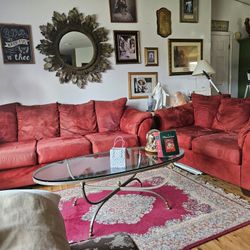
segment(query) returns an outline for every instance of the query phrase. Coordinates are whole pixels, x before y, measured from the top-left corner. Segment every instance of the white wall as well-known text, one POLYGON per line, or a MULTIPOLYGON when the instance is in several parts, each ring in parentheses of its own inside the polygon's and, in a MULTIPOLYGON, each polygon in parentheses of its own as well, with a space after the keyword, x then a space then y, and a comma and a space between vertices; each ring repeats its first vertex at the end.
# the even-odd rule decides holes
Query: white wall
MULTIPOLYGON (((172 35, 167 38, 194 38, 203 39, 203 43, 204 58, 210 61, 210 54, 211 40, 210 36, 211 10, 211 0, 205 0, 199 1, 199 23, 179 23, 179 0, 137 0, 137 11, 138 23, 110 23, 109 1, 97 0, 45 0, 41 1, 27 0, 1 0, 0 17, 0 23, 31 24, 32 28, 34 48, 43 37, 40 33, 39 26, 51 21, 53 11, 63 12, 68 13, 69 10, 75 7, 86 15, 91 14, 96 14, 100 25, 110 30, 110 41, 113 45, 113 30, 140 30, 141 60, 141 64, 128 64, 116 65, 114 55, 111 59, 112 63, 112 69, 103 74, 103 79, 102 83, 89 83, 85 89, 80 89, 76 86, 72 84, 60 84, 54 72, 48 72, 43 69, 43 57, 35 48, 35 64, 28 65, 18 64, 3 64, 2 53, 0 53, 0 104, 14 101, 18 101, 24 104, 31 104, 55 102, 56 101, 66 103, 81 103, 93 99, 111 100, 124 96, 128 96, 128 72, 134 72, 157 71, 159 81, 173 94, 177 91, 187 92, 188 90, 192 90, 203 81, 203 85, 208 83, 206 80, 198 79, 189 75, 181 76, 169 76, 168 63, 168 39, 157 36, 156 17, 156 11, 162 7, 168 8, 172 13, 172 35), (159 47, 159 67, 145 67, 144 62, 144 47, 159 47)), ((146 99, 139 100, 129 100, 129 104, 142 109, 146 109, 146 99)))
POLYGON ((242 38, 249 36, 245 30, 244 22, 246 17, 250 17, 250 6, 233 0, 212 0, 212 19, 217 20, 225 20, 229 21, 229 30, 232 36, 232 69, 231 67, 232 75, 232 87, 231 85, 232 96, 237 96, 238 92, 238 73, 239 53, 239 45, 238 41, 234 39, 234 32, 241 32, 242 38))

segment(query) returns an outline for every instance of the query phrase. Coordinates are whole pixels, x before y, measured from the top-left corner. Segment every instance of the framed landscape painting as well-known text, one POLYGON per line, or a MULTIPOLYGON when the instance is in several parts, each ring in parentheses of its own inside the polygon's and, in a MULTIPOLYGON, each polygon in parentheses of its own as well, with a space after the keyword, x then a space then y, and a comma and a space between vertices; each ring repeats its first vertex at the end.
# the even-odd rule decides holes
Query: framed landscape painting
POLYGON ((148 95, 152 94, 152 92, 157 83, 158 79, 158 73, 156 72, 129 72, 128 75, 128 85, 129 99, 135 99, 144 98, 148 98, 148 95))
POLYGON ((140 61, 139 40, 139 31, 116 31, 118 30, 114 31, 115 54, 116 58, 116 63, 118 64, 139 63, 140 61))
POLYGON ((192 73, 195 68, 198 61, 202 59, 203 55, 203 40, 201 39, 169 39, 169 74, 172 75, 181 75, 192 74, 192 73))

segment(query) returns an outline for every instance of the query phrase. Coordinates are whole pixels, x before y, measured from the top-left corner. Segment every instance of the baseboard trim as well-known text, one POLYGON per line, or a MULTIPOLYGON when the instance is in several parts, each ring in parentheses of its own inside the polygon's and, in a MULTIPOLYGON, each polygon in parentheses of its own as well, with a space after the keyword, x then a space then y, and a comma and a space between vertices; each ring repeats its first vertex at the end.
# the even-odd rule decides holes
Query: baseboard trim
POLYGON ((204 173, 187 165, 182 163, 175 162, 174 164, 175 166, 187 171, 195 175, 200 175, 204 173))

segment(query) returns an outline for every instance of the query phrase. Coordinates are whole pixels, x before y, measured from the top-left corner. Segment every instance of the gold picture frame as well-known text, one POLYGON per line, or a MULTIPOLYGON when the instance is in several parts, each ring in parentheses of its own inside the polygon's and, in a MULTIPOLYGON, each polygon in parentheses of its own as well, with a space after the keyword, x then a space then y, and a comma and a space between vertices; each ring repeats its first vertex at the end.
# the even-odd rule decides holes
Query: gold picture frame
POLYGON ((180 22, 193 23, 198 23, 198 16, 199 0, 180 0, 180 22))
POLYGON ((158 66, 159 64, 158 52, 158 48, 156 47, 145 47, 144 50, 144 56, 145 62, 145 66, 158 66))
POLYGON ((192 73, 196 66, 197 62, 203 58, 203 40, 201 39, 169 39, 169 75, 183 75, 192 74, 192 73))
POLYGON ((128 72, 128 98, 131 99, 137 99, 148 98, 148 95, 152 94, 153 90, 157 83, 158 79, 158 73, 156 72, 128 72))
POLYGON ((217 31, 228 32, 229 28, 229 21, 221 20, 212 20, 211 23, 211 30, 213 31, 217 31))

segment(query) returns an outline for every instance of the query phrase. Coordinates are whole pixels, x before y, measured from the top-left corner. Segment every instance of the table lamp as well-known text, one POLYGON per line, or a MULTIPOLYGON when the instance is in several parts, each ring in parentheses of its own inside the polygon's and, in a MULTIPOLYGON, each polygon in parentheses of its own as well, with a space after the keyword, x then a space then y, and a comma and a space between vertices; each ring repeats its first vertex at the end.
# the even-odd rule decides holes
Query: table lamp
POLYGON ((222 94, 213 82, 210 76, 210 75, 215 74, 215 71, 211 66, 206 60, 199 60, 197 64, 195 69, 194 70, 192 74, 193 76, 204 75, 206 76, 210 83, 217 92, 217 93, 221 95, 222 94))
POLYGON ((248 89, 249 91, 250 89, 250 82, 249 84, 250 80, 250 70, 248 70, 247 73, 247 77, 248 83, 247 83, 244 95, 244 98, 248 97, 247 96, 248 89))

